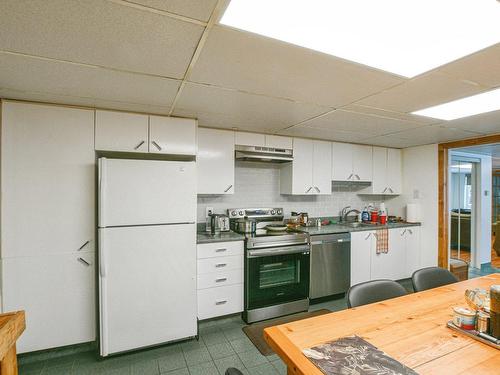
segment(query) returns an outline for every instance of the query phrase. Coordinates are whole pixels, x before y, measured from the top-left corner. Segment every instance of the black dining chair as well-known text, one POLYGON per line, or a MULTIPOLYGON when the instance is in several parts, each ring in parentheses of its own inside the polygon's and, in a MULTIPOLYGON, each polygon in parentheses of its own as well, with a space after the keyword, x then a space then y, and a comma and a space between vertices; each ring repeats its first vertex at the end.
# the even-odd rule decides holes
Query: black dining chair
POLYGON ((239 370, 235 368, 228 368, 225 373, 225 375, 243 375, 243 373, 239 370))
POLYGON ((415 271, 412 276, 412 282, 415 292, 418 292, 454 283, 459 281, 456 276, 449 271, 445 269, 438 267, 428 267, 415 271))
POLYGON ((347 303, 349 308, 356 307, 389 299, 407 295, 405 288, 398 283, 394 281, 386 279, 381 279, 379 280, 374 280, 365 282, 351 286, 347 292, 347 303))

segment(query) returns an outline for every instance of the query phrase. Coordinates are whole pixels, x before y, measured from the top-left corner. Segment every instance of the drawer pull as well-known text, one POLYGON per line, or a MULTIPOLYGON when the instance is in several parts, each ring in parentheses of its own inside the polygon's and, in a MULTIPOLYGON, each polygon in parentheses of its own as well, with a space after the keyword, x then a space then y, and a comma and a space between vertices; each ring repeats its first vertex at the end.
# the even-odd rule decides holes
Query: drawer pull
POLYGON ((218 283, 220 282, 223 282, 227 281, 227 277, 222 277, 224 278, 218 278, 214 281, 218 283))
POLYGON ((227 248, 219 248, 215 250, 217 251, 215 252, 219 252, 217 253, 222 252, 228 251, 227 250, 227 248))
POLYGON ((229 301, 225 300, 219 300, 221 301, 216 301, 215 304, 218 305, 222 305, 227 303, 229 301))
POLYGON ((78 261, 87 266, 89 266, 92 264, 90 263, 84 259, 80 257, 76 259, 78 260, 78 261))
POLYGON ((215 265, 216 268, 220 268, 228 266, 227 265, 227 263, 219 263, 215 265))
POLYGON ((159 150, 157 151, 161 151, 162 150, 161 146, 156 142, 154 141, 150 142, 159 150))

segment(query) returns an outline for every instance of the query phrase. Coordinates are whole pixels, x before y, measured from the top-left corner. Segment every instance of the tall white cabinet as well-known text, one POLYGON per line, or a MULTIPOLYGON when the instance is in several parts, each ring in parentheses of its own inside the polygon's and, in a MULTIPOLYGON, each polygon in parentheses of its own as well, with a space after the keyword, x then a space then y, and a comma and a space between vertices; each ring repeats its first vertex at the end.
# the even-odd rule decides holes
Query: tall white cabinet
POLYGON ((95 340, 95 300, 94 291, 95 237, 95 198, 94 111, 90 110, 13 102, 2 102, 1 153, 1 187, 2 191, 1 230, 1 246, 3 311, 26 309, 27 329, 18 342, 18 352, 31 351, 95 340))

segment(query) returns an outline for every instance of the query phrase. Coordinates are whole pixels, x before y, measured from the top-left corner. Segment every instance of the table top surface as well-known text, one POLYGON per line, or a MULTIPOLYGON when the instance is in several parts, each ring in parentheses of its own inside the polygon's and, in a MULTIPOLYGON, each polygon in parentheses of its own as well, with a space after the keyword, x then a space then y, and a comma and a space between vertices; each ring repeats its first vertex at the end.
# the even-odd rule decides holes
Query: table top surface
POLYGON ((323 373, 302 354, 301 350, 346 336, 358 335, 399 361, 421 374, 500 374, 500 351, 452 330, 446 327, 447 322, 453 318, 453 306, 466 306, 464 295, 466 289, 480 288, 487 289, 494 284, 500 284, 500 273, 497 273, 385 301, 268 328, 264 330, 265 339, 286 364, 290 374, 319 375, 323 373))
POLYGON ((15 343, 24 330, 25 328, 25 315, 24 311, 15 311, 17 312, 12 312, 0 314, 0 360, 3 359, 6 354, 15 343))

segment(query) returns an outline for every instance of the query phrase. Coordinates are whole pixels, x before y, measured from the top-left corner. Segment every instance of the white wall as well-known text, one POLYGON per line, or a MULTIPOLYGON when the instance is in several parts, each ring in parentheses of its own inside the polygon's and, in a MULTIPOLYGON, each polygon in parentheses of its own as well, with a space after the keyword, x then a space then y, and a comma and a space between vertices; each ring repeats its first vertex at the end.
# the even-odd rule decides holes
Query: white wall
POLYGON ((357 189, 354 185, 341 187, 334 186, 332 196, 301 196, 281 195, 279 186, 280 182, 280 168, 278 164, 240 162, 236 162, 235 175, 235 193, 231 195, 211 196, 198 196, 198 210, 197 219, 199 223, 205 221, 205 209, 208 205, 214 208, 215 213, 227 213, 227 208, 252 207, 283 207, 286 216, 290 216, 290 211, 308 212, 311 217, 328 216, 336 216, 343 207, 349 205, 354 208, 360 209, 370 202, 379 205, 381 197, 377 198, 357 195, 357 189))
POLYGON ((437 266, 438 254, 438 144, 420 146, 407 148, 403 150, 403 194, 397 198, 387 203, 390 210, 397 215, 404 217, 406 216, 405 207, 407 203, 417 203, 419 206, 419 216, 422 223, 421 230, 421 261, 422 267, 433 266, 437 266))

